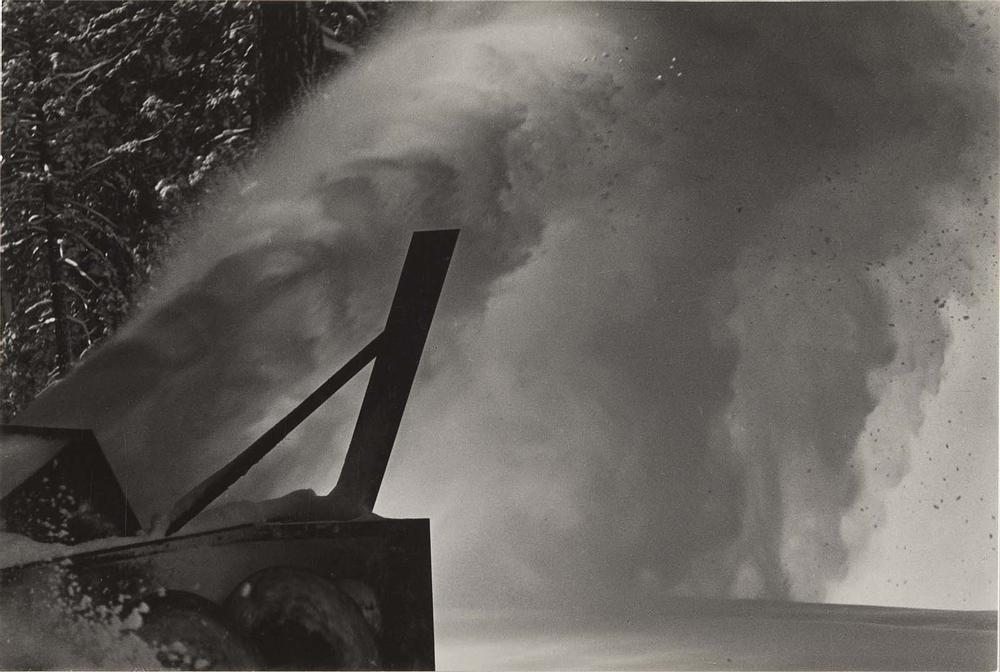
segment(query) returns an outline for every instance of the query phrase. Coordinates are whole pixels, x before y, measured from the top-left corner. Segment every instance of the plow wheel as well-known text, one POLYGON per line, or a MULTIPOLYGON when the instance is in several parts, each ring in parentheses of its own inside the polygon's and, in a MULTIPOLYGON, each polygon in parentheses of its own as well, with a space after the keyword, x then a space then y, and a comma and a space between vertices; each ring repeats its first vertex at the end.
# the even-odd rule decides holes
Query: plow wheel
POLYGON ((266 666, 278 669, 378 669, 380 658, 373 632, 361 611, 351 598, 325 577, 304 569, 288 567, 273 567, 258 572, 238 584, 225 603, 225 608, 232 621, 249 634, 261 651, 266 666))
POLYGON ((201 670, 235 670, 260 669, 263 661, 251 641, 234 626, 221 608, 214 603, 198 595, 182 591, 167 591, 161 595, 152 595, 142 600, 149 608, 136 634, 154 649, 158 660, 166 669, 201 670))

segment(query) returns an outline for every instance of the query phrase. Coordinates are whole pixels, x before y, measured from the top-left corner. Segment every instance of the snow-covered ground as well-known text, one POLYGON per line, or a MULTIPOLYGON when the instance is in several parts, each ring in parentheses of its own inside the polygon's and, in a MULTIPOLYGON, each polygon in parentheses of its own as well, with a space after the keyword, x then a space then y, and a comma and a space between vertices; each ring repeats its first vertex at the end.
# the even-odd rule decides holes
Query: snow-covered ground
POLYGON ((504 614, 439 611, 436 619, 437 667, 442 670, 642 669, 649 670, 691 669, 900 670, 996 669, 997 613, 750 601, 710 601, 682 600, 655 613, 621 614, 613 618, 553 612, 504 614))

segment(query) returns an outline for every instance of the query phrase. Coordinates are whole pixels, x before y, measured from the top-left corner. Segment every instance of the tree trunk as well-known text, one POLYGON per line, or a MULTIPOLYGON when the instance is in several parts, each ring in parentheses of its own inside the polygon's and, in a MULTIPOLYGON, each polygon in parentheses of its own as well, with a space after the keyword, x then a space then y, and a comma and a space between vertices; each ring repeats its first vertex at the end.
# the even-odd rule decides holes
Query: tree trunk
POLYGON ((44 105, 40 105, 37 129, 37 150, 44 181, 41 188, 42 213, 45 229, 45 245, 49 292, 51 303, 55 343, 54 362, 56 373, 60 376, 66 372, 74 359, 73 350, 66 315, 66 294, 64 290, 61 254, 59 247, 60 230, 53 188, 48 146, 48 131, 43 115, 44 105))
POLYGON ((256 93, 252 119, 253 132, 257 135, 267 132, 287 112, 314 81, 320 70, 324 56, 321 30, 316 11, 311 2, 264 1, 256 5, 257 56, 256 65, 256 93))

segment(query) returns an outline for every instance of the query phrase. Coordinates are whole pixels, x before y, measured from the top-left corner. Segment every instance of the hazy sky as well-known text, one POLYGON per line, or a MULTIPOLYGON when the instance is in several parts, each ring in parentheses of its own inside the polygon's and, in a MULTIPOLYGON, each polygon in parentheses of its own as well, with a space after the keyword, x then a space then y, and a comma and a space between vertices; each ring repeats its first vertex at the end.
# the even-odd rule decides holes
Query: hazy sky
MULTIPOLYGON (((997 7, 989 4, 572 4, 411 6, 410 17, 322 91, 274 140, 272 149, 242 183, 194 223, 135 323, 28 410, 23 420, 95 427, 144 518, 163 508, 267 427, 381 327, 411 229, 461 226, 463 231, 377 509, 382 515, 432 518, 436 597, 439 608, 580 610, 660 603, 677 594, 986 609, 996 605, 997 415, 997 7)), ((358 380, 245 480, 235 494, 256 497, 333 484, 365 381, 358 380)))

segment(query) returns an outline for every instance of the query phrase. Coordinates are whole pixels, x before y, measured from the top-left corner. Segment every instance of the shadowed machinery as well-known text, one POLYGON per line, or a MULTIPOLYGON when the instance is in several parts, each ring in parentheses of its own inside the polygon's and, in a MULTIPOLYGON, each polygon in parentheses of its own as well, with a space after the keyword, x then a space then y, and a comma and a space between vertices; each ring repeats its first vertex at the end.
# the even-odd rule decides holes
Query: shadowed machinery
POLYGON ((459 230, 435 230, 414 233, 384 329, 323 384, 245 450, 186 494, 153 530, 137 538, 138 520, 93 435, 89 431, 17 426, 3 427, 2 514, 6 530, 50 550, 1 570, 4 604, 36 608, 41 599, 64 616, 114 622, 150 646, 160 664, 176 669, 433 669, 434 647, 429 521, 425 519, 388 520, 372 513, 455 245, 459 230), (240 505, 221 506, 222 517, 209 510, 195 533, 185 527, 336 391, 373 361, 373 369, 340 477, 333 491, 321 497, 302 490, 279 499, 252 504, 253 515, 240 517, 240 505))

